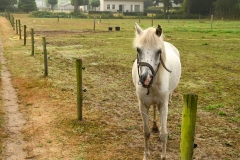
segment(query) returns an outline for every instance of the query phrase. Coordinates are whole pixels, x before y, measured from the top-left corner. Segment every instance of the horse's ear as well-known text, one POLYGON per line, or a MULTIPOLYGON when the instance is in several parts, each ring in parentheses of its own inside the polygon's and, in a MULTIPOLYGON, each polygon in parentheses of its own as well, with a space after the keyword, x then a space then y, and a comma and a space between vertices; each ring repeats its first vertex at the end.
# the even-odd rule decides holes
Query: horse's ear
POLYGON ((162 33, 162 28, 158 23, 158 26, 156 30, 156 35, 160 37, 162 33))
POLYGON ((135 28, 138 34, 139 34, 143 31, 142 30, 138 24, 136 22, 135 24, 135 28))

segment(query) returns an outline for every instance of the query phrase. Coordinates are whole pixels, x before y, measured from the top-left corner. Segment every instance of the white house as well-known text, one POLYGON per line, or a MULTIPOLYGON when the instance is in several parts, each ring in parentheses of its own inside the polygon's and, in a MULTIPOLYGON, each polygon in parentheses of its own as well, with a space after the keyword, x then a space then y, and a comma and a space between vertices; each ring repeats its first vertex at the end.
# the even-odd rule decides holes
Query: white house
POLYGON ((100 11, 104 11, 121 12, 143 12, 144 10, 144 0, 100 0, 100 11))
MULTIPOLYGON (((100 0, 100 6, 95 9, 94 7, 93 10, 99 11, 103 11, 120 12, 144 12, 144 0, 100 0)), ((62 12, 70 12, 74 10, 74 6, 71 5, 70 0, 67 2, 64 1, 67 1, 68 0, 59 0, 60 3, 58 3, 57 9, 62 12), (66 3, 64 3, 61 2, 65 2, 66 3)), ((38 9, 39 8, 50 8, 45 5, 45 0, 36 0, 38 9)), ((86 6, 80 6, 79 8, 80 10, 85 12, 92 9, 92 7, 88 5, 84 5, 86 6)))
POLYGON ((69 12, 74 10, 74 5, 73 7, 69 1, 68 3, 59 5, 59 8, 61 12, 69 12))

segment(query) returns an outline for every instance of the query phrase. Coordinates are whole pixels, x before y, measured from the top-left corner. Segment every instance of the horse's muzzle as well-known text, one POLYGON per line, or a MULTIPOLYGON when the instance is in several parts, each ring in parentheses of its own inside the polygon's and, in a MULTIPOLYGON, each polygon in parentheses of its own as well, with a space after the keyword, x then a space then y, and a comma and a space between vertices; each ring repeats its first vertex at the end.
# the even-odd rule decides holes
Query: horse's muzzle
POLYGON ((153 76, 147 73, 145 74, 144 74, 139 77, 140 79, 139 80, 143 87, 148 88, 150 87, 153 82, 153 76))

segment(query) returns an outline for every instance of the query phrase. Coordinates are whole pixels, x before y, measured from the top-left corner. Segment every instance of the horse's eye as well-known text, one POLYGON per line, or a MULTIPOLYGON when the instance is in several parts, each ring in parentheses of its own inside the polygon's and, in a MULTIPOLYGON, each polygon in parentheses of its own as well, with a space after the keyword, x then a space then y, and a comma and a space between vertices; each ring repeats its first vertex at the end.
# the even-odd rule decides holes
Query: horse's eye
POLYGON ((137 47, 137 52, 140 53, 141 52, 140 48, 137 47))

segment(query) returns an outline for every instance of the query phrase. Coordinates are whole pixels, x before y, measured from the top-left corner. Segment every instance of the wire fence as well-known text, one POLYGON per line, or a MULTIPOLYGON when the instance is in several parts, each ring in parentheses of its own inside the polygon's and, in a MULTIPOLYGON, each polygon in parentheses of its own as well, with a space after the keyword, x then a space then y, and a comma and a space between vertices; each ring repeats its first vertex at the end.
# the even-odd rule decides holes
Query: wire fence
MULTIPOLYGON (((48 56, 49 63, 50 67, 52 65, 58 65, 62 62, 69 64, 64 66, 63 65, 58 67, 64 67, 62 68, 58 68, 58 70, 56 73, 55 71, 49 72, 53 75, 60 77, 62 77, 58 75, 66 72, 66 66, 70 65, 73 66, 74 60, 75 59, 67 59, 56 57, 54 55, 48 56)), ((130 100, 127 98, 126 97, 125 92, 121 92, 122 94, 116 92, 113 94, 117 95, 118 99, 118 101, 124 101, 129 106, 133 106, 133 101, 137 101, 137 97, 135 100, 128 101, 130 100)), ((141 113, 147 116, 152 122, 156 122, 159 127, 159 125, 160 121, 154 120, 152 117, 145 113, 141 111, 139 111, 139 109, 137 105, 134 105, 136 111, 138 111, 140 117, 140 113, 141 113)), ((70 88, 74 90, 73 86, 75 86, 75 82, 74 80, 70 81, 72 82, 62 81, 60 85, 62 85, 67 86, 67 85, 71 86, 70 88)), ((105 81, 101 81, 97 82, 99 83, 98 87, 101 88, 108 88, 109 84, 109 82, 105 81)), ((173 111, 174 110, 181 118, 182 114, 177 108, 176 108, 173 107, 169 109, 173 111)), ((34 125, 34 121, 31 122, 33 133, 33 138, 37 136, 34 131, 36 128, 34 125)), ((171 102, 170 105, 172 106, 176 106, 178 107, 183 105, 178 103, 180 102, 171 102)), ((207 154, 204 153, 203 154, 198 145, 197 150, 203 157, 207 157, 207 154)), ((73 71, 69 72, 67 71, 69 74, 71 80, 75 73, 73 71)), ((101 70, 101 69, 96 66, 94 68, 100 72, 99 74, 104 74, 101 70)), ((109 77, 118 78, 115 74, 111 74, 113 75, 109 75, 109 77)), ((89 89, 87 94, 94 96, 94 94, 90 92, 92 91, 90 90, 89 89)), ((99 99, 100 102, 104 101, 101 99, 99 99)), ((72 145, 70 144, 65 144, 62 146, 67 145, 72 145)), ((85 76, 87 76, 87 73, 85 73, 85 76)), ((36 141, 32 140, 33 143, 36 141)), ((70 71, 72 68, 71 66, 70 71)))

